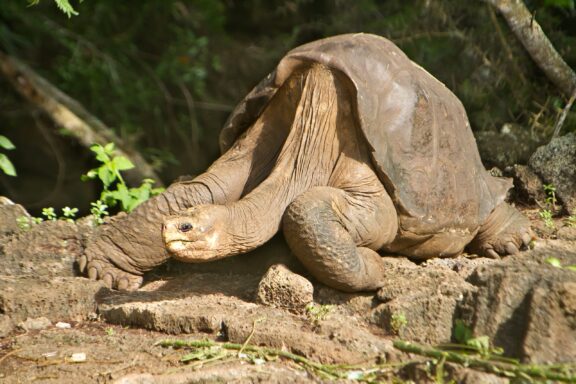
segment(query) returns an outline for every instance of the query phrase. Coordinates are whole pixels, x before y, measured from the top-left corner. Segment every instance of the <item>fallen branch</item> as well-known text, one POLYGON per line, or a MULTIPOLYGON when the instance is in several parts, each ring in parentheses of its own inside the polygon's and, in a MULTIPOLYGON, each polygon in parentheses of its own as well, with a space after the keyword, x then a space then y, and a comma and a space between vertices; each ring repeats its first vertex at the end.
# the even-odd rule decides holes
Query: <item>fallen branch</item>
POLYGON ((256 346, 245 343, 241 344, 231 343, 220 343, 209 340, 162 340, 155 344, 163 347, 184 348, 190 348, 196 350, 192 354, 198 360, 195 364, 200 366, 209 361, 228 359, 246 359, 254 361, 259 358, 262 362, 271 358, 279 357, 292 361, 309 372, 323 377, 330 380, 341 379, 354 380, 364 382, 374 382, 392 373, 396 370, 415 361, 383 364, 358 364, 354 365, 342 364, 324 364, 309 359, 303 356, 283 350, 273 348, 256 346), (227 351, 244 351, 242 355, 237 352, 221 353, 227 351))
POLYGON ((566 118, 573 104, 576 99, 576 89, 575 87, 574 91, 563 109, 555 126, 555 127, 552 138, 554 138, 558 136, 560 132, 566 118))
POLYGON ((458 364, 469 368, 478 369, 501 376, 512 378, 524 378, 528 377, 537 379, 554 380, 560 382, 576 383, 576 373, 572 367, 572 372, 567 372, 567 366, 526 365, 517 363, 500 361, 487 357, 483 357, 455 351, 447 351, 431 347, 416 344, 400 340, 393 342, 394 347, 402 351, 435 359, 440 361, 444 361, 458 364))
POLYGON ((127 157, 136 167, 126 173, 132 184, 139 184, 142 179, 149 178, 154 179, 161 185, 161 180, 150 165, 146 161, 137 150, 119 138, 113 131, 97 118, 89 113, 83 106, 62 92, 20 61, 0 51, 0 71, 23 97, 46 113, 54 122, 57 127, 62 128, 87 148, 94 144, 104 145, 111 142, 115 144, 118 155, 127 157))
POLYGON ((483 0, 496 8, 504 18, 515 35, 520 41, 535 62, 548 78, 569 98, 576 89, 576 73, 566 63, 554 47, 543 31, 541 27, 527 8, 522 0, 483 0))

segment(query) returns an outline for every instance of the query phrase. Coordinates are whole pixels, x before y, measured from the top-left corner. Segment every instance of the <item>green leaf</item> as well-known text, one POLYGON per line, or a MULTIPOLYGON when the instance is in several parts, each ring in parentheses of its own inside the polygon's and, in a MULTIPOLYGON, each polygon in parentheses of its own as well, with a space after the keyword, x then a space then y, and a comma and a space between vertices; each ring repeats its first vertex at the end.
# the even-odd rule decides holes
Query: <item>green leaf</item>
POLYGON ((472 339, 472 332, 471 330, 462 319, 458 319, 455 321, 454 330, 454 338, 458 343, 465 344, 470 340, 472 339))
POLYGON ((6 155, 0 153, 0 168, 6 175, 15 177, 17 174, 15 169, 12 163, 6 155))
POLYGON ((475 338, 471 339, 466 342, 467 345, 476 349, 481 353, 485 353, 489 352, 490 348, 489 337, 487 336, 480 336, 475 338))
POLYGON ((110 157, 106 152, 105 148, 98 144, 94 144, 90 148, 96 155, 96 159, 102 163, 106 163, 110 161, 110 157))
POLYGON ((109 155, 113 155, 112 154, 115 148, 115 144, 113 142, 109 142, 111 143, 107 143, 104 147, 104 151, 109 155))
POLYGON ((104 185, 104 188, 107 189, 114 182, 116 178, 116 174, 112 171, 111 171, 109 167, 105 166, 101 166, 98 170, 98 176, 104 185))
POLYGON ((115 167, 118 171, 128 170, 134 168, 133 164, 130 160, 123 156, 118 156, 113 159, 113 163, 115 167))
POLYGON ((70 18, 73 15, 77 15, 80 13, 76 12, 69 2, 69 0, 55 0, 55 2, 58 8, 70 18))
POLYGON ((11 150, 15 149, 15 147, 11 141, 6 137, 2 135, 0 135, 0 147, 7 150, 11 150))
POLYGON ((562 266, 560 261, 558 258, 550 257, 545 260, 545 261, 551 265, 555 267, 561 268, 562 266))
POLYGON ((575 271, 576 273, 576 265, 569 265, 564 267, 566 268, 564 269, 572 270, 570 271, 575 271))

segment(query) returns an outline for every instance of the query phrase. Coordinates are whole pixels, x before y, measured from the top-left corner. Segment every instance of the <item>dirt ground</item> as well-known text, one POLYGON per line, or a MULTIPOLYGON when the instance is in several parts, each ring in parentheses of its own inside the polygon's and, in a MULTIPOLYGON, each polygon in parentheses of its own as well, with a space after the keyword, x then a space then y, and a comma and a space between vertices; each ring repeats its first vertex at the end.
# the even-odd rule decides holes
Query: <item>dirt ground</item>
MULTIPOLYGON (((406 354, 394 348, 393 341, 400 339, 432 345, 451 341, 455 319, 463 319, 477 336, 486 335, 508 355, 530 363, 574 363, 576 359, 576 271, 551 265, 550 258, 556 259, 561 266, 576 265, 576 229, 558 217, 555 230, 545 228, 536 210, 525 210, 539 236, 533 250, 500 260, 464 257, 417 264, 403 258, 384 258, 390 274, 384 287, 376 293, 344 294, 325 287, 308 277, 279 238, 256 253, 204 265, 188 265, 172 262, 148 274, 145 285, 138 291, 129 293, 113 291, 76 274, 74 263, 91 231, 86 225, 61 222, 44 223, 25 231, 5 224, 0 228, 0 383, 137 383, 274 382, 279 383, 324 382, 335 378, 294 359, 276 356, 270 349, 303 356, 316 364, 380 365, 380 375, 368 375, 359 368, 350 367, 340 382, 362 379, 389 382, 434 382, 434 368, 423 358, 406 354), (185 363, 180 360, 192 351, 158 345, 163 339, 204 340, 265 348, 257 352, 220 349, 216 347, 201 349, 185 363), (287 268, 263 277, 271 265, 284 264, 287 268)), ((507 383, 508 379, 446 364, 445 374, 458 383, 507 383)), ((0 206, 0 222, 6 223, 23 212, 17 206, 0 206)))

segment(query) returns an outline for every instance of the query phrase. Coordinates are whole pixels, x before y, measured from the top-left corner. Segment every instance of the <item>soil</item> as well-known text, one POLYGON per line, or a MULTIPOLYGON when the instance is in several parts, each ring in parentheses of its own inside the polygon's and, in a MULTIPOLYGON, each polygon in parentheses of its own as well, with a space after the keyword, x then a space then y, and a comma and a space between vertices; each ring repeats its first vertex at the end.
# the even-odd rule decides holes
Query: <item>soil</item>
MULTIPOLYGON (((465 255, 454 259, 437 259, 418 264, 401 257, 383 259, 389 270, 385 286, 377 292, 349 294, 330 289, 313 280, 291 256, 281 237, 254 253, 205 265, 188 265, 172 262, 148 274, 143 287, 138 292, 117 292, 77 275, 74 260, 82 253, 84 245, 93 230, 86 223, 46 222, 26 230, 3 224, 24 212, 19 205, 0 203, 0 382, 8 383, 134 383, 275 382, 279 383, 324 382, 326 378, 285 358, 257 360, 240 352, 218 360, 209 356, 185 364, 179 360, 189 351, 159 346, 157 342, 164 339, 208 340, 273 348, 301 355, 323 364, 391 363, 391 377, 418 382, 433 382, 433 372, 423 358, 403 353, 393 347, 393 340, 400 339, 429 344, 450 342, 455 319, 463 319, 476 336, 487 335, 509 355, 528 363, 576 362, 576 272, 550 264, 549 258, 556 258, 562 266, 576 265, 576 228, 569 226, 561 217, 555 220, 556 229, 547 229, 538 215, 538 210, 524 210, 539 237, 533 249, 517 256, 494 260, 465 255)), ((508 379, 447 364, 445 373, 459 383, 507 383, 508 379)))

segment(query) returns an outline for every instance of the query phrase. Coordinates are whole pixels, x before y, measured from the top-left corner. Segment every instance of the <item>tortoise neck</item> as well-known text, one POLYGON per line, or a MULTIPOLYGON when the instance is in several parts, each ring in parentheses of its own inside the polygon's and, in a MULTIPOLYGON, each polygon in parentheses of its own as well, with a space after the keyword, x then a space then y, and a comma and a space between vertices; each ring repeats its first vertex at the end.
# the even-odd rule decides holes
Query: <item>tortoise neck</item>
MULTIPOLYGON (((290 78, 285 86, 301 87, 301 95, 295 107, 295 111, 288 136, 281 150, 276 163, 270 175, 256 188, 242 199, 228 205, 236 243, 246 247, 245 251, 255 248, 268 240, 279 230, 284 212, 289 204, 302 193, 315 186, 327 185, 339 156, 340 148, 337 132, 339 106, 343 100, 333 73, 324 67, 315 64, 307 72, 290 78)), ((264 113, 274 113, 274 105, 271 108, 264 113)), ((286 108, 285 104, 278 106, 286 108)))

